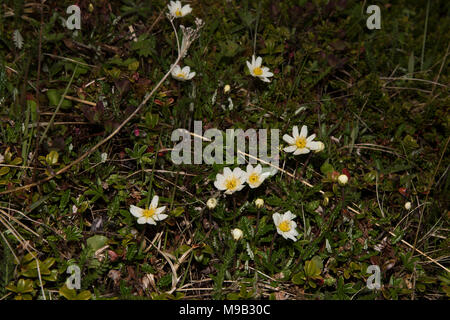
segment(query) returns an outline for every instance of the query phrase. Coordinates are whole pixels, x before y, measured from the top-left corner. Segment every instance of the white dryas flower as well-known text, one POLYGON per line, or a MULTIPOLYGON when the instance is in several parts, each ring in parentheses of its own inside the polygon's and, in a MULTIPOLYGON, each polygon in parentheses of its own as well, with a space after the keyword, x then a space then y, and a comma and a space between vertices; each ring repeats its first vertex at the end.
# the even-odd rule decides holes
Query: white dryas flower
POLYGON ((215 187, 223 192, 225 189, 225 194, 231 194, 235 192, 235 191, 239 191, 243 189, 245 185, 244 184, 246 177, 246 172, 237 167, 232 172, 229 167, 225 167, 223 174, 217 174, 214 184, 215 187))
POLYGON ((190 13, 191 13, 192 9, 189 4, 182 6, 181 1, 170 1, 170 3, 168 6, 169 11, 172 17, 177 18, 183 17, 190 13))
POLYGON ((243 231, 240 229, 236 228, 231 231, 231 235, 232 234, 234 240, 237 241, 243 238, 243 231))
POLYGON ((217 206, 217 202, 218 202, 216 198, 212 198, 208 199, 206 204, 208 208, 212 210, 213 209, 217 206))
POLYGON ((307 137, 308 131, 306 125, 303 125, 299 134, 298 126, 293 126, 293 136, 286 135, 288 134, 283 135, 283 140, 289 144, 289 146, 282 149, 286 152, 293 152, 294 155, 302 154, 306 154, 313 150, 313 151, 317 150, 322 147, 318 141, 313 141, 316 136, 317 135, 313 134, 307 137))
POLYGON ((132 215, 138 218, 137 222, 140 224, 144 224, 146 223, 156 225, 156 221, 162 221, 169 216, 165 214, 162 214, 166 207, 158 207, 159 196, 155 195, 152 200, 150 205, 148 209, 142 209, 133 205, 130 206, 130 211, 132 215))
POLYGON ((278 232, 282 237, 286 239, 290 239, 294 241, 297 241, 297 236, 299 235, 296 229, 297 224, 293 220, 296 216, 289 211, 288 211, 282 215, 278 213, 274 213, 273 216, 273 220, 278 232))
POLYGON ((265 179, 269 176, 270 176, 270 172, 262 172, 262 167, 259 163, 256 167, 254 167, 250 164, 247 165, 246 177, 246 181, 250 187, 251 188, 256 188, 260 186, 265 179))
POLYGON ((176 79, 176 80, 185 81, 190 80, 194 77, 196 73, 194 72, 190 72, 190 67, 188 66, 186 66, 182 68, 178 65, 176 65, 173 69, 171 73, 172 77, 176 79))
POLYGON ((273 73, 269 71, 269 68, 261 66, 262 62, 262 58, 257 56, 256 60, 254 54, 252 57, 252 61, 250 62, 248 61, 246 62, 250 73, 252 76, 260 78, 260 79, 265 82, 269 82, 271 81, 267 78, 273 76, 273 73))

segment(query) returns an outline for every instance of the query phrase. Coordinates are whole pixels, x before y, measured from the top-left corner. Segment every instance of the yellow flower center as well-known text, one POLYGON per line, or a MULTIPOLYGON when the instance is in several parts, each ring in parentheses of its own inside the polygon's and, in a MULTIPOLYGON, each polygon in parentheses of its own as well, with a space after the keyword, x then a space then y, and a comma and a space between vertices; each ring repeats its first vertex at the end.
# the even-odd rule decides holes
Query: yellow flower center
POLYGON ((178 17, 182 16, 182 14, 180 10, 181 9, 177 9, 175 13, 176 16, 178 17))
POLYGON ((248 180, 249 179, 250 184, 257 184, 259 181, 259 175, 257 173, 253 173, 249 176, 248 180))
POLYGON ((234 190, 237 187, 238 183, 238 179, 234 177, 231 178, 226 180, 225 185, 226 189, 230 190, 234 190))
POLYGON ((300 149, 302 149, 306 147, 306 138, 302 137, 298 137, 295 142, 295 145, 300 149))
POLYGON ((155 214, 156 210, 155 208, 151 207, 149 209, 145 209, 143 212, 143 216, 146 218, 150 218, 155 214))
POLYGON ((279 229, 283 232, 287 232, 291 230, 291 226, 290 221, 286 220, 282 222, 278 225, 279 229))
POLYGON ((259 67, 257 67, 253 69, 253 73, 258 76, 262 75, 263 73, 262 69, 259 67))
POLYGON ((185 77, 184 73, 178 73, 177 76, 179 78, 185 78, 185 77))

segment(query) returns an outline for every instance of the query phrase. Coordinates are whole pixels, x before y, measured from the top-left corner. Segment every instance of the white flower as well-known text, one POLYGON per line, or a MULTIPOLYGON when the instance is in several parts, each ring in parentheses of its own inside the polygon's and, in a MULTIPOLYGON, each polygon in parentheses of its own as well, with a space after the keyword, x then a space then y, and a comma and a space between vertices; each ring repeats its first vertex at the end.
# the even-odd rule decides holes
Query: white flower
POLYGON ((318 150, 321 146, 318 141, 313 141, 316 136, 315 134, 310 135, 312 136, 307 137, 308 130, 306 125, 303 125, 300 134, 298 130, 298 126, 293 126, 293 136, 286 135, 288 134, 283 135, 283 140, 289 144, 289 146, 282 149, 286 152, 293 152, 294 155, 302 154, 306 154, 310 152, 310 150, 318 150))
POLYGON ((3 163, 4 161, 4 157, 1 153, 0 155, 0 163, 3 163))
POLYGON ((232 234, 234 240, 237 241, 243 238, 243 231, 237 228, 236 228, 231 231, 231 235, 232 234))
POLYGON ((103 163, 107 161, 108 155, 107 153, 102 153, 101 156, 101 162, 103 163))
POLYGON ((184 66, 186 67, 182 68, 178 65, 176 65, 173 69, 171 73, 172 77, 176 79, 176 80, 185 81, 190 80, 194 77, 196 73, 194 72, 190 72, 190 67, 188 66, 184 66))
POLYGON ((348 180, 348 179, 347 175, 343 174, 341 175, 339 175, 338 178, 338 183, 343 186, 347 184, 348 180))
POLYGON ((214 184, 215 187, 220 190, 225 190, 225 194, 231 194, 235 192, 235 191, 239 191, 243 189, 245 185, 244 184, 246 177, 246 172, 237 167, 232 172, 230 168, 226 167, 225 166, 223 174, 217 174, 214 184))
POLYGON ((262 172, 262 167, 259 163, 254 169, 251 164, 247 165, 246 177, 246 181, 250 187, 251 188, 255 188, 259 187, 262 183, 270 174, 270 172, 262 172))
POLYGON ((255 200, 255 206, 258 208, 262 208, 264 205, 264 200, 260 198, 259 198, 255 200))
POLYGON ((140 224, 144 224, 146 223, 156 225, 156 221, 161 221, 168 217, 168 215, 162 213, 166 207, 158 207, 159 196, 155 195, 152 200, 150 205, 148 209, 142 209, 133 205, 130 206, 130 211, 132 215, 138 218, 137 222, 140 224))
POLYGON ((178 18, 183 17, 190 13, 192 10, 192 9, 189 4, 182 6, 181 1, 170 1, 170 3, 168 6, 169 11, 171 15, 175 18, 178 18))
POLYGON ((277 232, 286 239, 290 239, 294 241, 297 241, 297 236, 299 235, 296 229, 297 224, 293 219, 297 216, 293 215, 290 211, 288 211, 282 215, 278 213, 274 213, 273 216, 273 220, 275 225, 277 229, 277 232))
POLYGON ((212 210, 213 209, 216 207, 218 202, 216 198, 211 198, 209 199, 208 199, 206 204, 208 208, 212 210))
POLYGON ((226 85, 225 85, 223 90, 225 94, 229 92, 231 89, 230 85, 228 84, 226 85))
POLYGON ((409 202, 406 202, 404 206, 406 210, 410 210, 411 208, 411 202, 407 201, 409 202))
POLYGON ((271 81, 267 78, 273 76, 273 73, 269 71, 269 68, 261 66, 262 60, 261 56, 256 58, 256 60, 254 55, 253 54, 251 63, 248 61, 246 61, 249 71, 252 76, 260 78, 262 81, 266 82, 270 82, 271 81))

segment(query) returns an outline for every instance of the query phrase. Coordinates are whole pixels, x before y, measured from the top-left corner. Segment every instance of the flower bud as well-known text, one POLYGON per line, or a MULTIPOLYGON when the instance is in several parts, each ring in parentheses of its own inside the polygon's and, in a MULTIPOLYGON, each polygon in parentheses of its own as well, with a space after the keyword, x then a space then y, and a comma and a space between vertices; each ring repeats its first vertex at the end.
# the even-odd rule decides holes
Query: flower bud
POLYGON ((407 201, 409 202, 406 202, 404 206, 406 210, 410 210, 411 208, 411 202, 407 201))
POLYGON ((218 203, 216 198, 212 198, 208 199, 208 200, 206 204, 208 208, 212 210, 213 209, 217 206, 217 202, 218 203))
POLYGON ((259 198, 255 200, 255 206, 259 209, 263 207, 264 205, 264 200, 261 198, 259 198))
POLYGON ((229 86, 228 84, 224 86, 224 92, 225 94, 229 92, 231 89, 230 84, 229 86))
POLYGON ((320 147, 313 152, 318 153, 324 150, 325 148, 325 146, 323 142, 319 141, 317 141, 319 145, 319 146, 320 147))
POLYGON ((343 174, 341 175, 339 175, 338 179, 338 183, 342 186, 346 185, 348 181, 348 179, 347 175, 343 174))
POLYGON ((243 238, 243 231, 237 228, 236 228, 231 231, 231 235, 232 234, 234 240, 237 241, 243 238))

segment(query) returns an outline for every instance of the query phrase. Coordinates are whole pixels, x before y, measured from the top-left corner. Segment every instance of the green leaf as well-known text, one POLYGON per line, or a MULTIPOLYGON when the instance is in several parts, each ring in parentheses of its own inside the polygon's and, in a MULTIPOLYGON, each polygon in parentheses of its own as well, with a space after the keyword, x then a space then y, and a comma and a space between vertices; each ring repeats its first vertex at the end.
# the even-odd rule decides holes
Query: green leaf
POLYGON ((10 171, 10 167, 1 167, 0 170, 0 176, 5 175, 10 171))
POLYGON ((87 246, 94 251, 96 251, 101 248, 107 243, 108 239, 107 237, 100 235, 95 235, 87 239, 87 246))
POLYGON ((79 300, 90 300, 92 296, 91 292, 88 290, 86 290, 81 292, 76 296, 76 298, 74 299, 79 300))
POLYGON ((313 259, 305 262, 304 270, 306 277, 314 279, 316 279, 320 278, 321 270, 321 261, 318 260, 314 257, 313 259))
MULTIPOLYGON (((53 89, 49 89, 47 92, 47 97, 49 101, 49 105, 54 107, 58 106, 58 105, 63 93, 64 93, 64 90, 53 89)), ((72 107, 72 103, 70 100, 64 99, 61 104, 61 108, 63 109, 67 109, 71 107, 72 107)))
POLYGON ((184 211, 184 208, 182 207, 178 207, 176 208, 171 212, 173 216, 177 217, 181 215, 184 211))
POLYGON ((23 279, 19 279, 16 289, 17 289, 16 293, 28 293, 33 291, 33 281, 30 279, 25 280, 23 279))
POLYGON ((59 155, 57 151, 51 151, 48 155, 47 153, 46 160, 47 164, 51 166, 57 164, 59 159, 59 155))
POLYGON ((414 52, 411 52, 411 53, 408 60, 408 73, 412 75, 413 75, 414 71, 414 52))
POLYGON ((69 289, 65 283, 64 286, 59 289, 59 293, 64 297, 69 300, 75 300, 77 296, 76 291, 75 289, 69 289))
POLYGON ((331 174, 334 170, 333 166, 330 163, 329 165, 328 159, 325 163, 324 162, 320 168, 320 171, 325 175, 331 174))
POLYGON ((303 272, 299 272, 299 273, 294 274, 292 278, 292 282, 297 285, 299 285, 303 284, 306 278, 304 273, 303 272))

